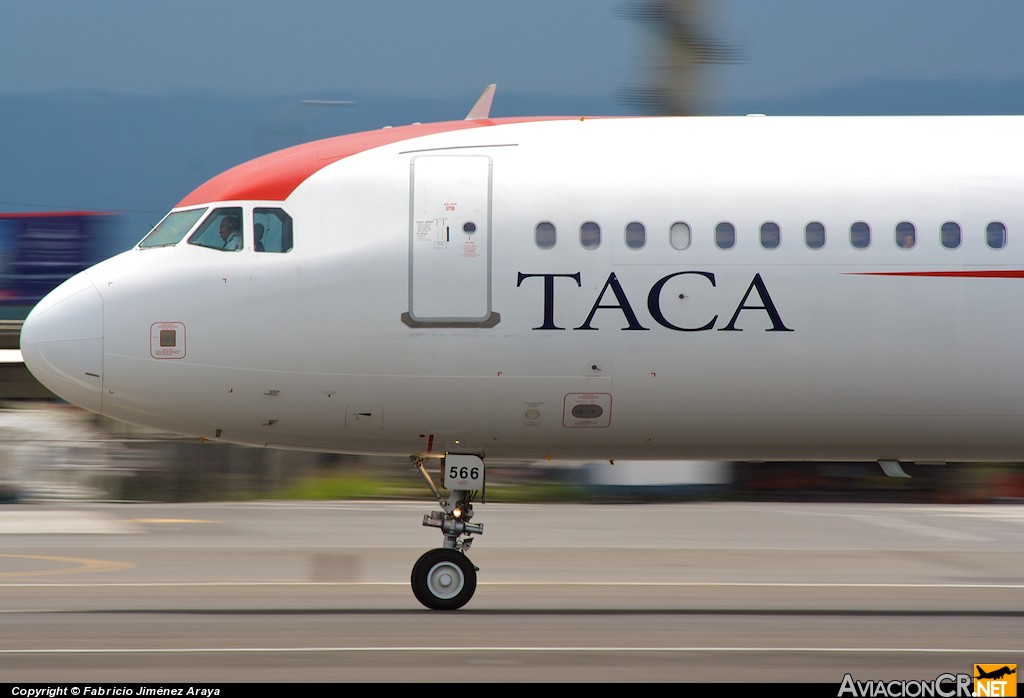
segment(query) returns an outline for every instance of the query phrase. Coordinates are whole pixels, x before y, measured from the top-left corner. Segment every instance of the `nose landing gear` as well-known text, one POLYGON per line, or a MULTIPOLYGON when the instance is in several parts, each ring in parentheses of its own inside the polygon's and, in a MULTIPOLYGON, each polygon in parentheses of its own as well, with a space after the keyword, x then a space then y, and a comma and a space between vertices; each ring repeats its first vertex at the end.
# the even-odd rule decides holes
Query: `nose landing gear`
POLYGON ((411 584, 415 597, 426 607, 435 610, 455 610, 465 605, 475 593, 477 582, 477 569, 465 555, 473 541, 472 534, 483 534, 483 525, 470 523, 474 513, 471 500, 476 493, 484 491, 485 469, 482 458, 473 455, 446 454, 443 463, 444 486, 451 494, 446 498, 441 495, 425 467, 426 460, 414 456, 414 462, 443 509, 424 516, 423 525, 440 528, 444 537, 443 547, 431 550, 422 555, 412 569, 411 584))

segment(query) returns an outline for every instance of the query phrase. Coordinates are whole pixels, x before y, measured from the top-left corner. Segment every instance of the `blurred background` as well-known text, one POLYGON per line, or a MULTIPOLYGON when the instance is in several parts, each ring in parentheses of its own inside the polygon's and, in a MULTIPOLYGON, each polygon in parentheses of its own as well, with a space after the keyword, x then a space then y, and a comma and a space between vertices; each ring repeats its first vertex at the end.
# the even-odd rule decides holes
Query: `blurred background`
MULTIPOLYGON (((116 500, 183 501, 269 497, 313 498, 430 496, 409 462, 208 445, 115 424, 58 402, 31 378, 17 356, 19 325, 36 300, 67 276, 136 243, 165 213, 198 184, 241 161, 304 141, 410 122, 461 119, 488 82, 499 84, 492 115, 919 114, 1024 114, 1024 49, 1017 35, 1024 19, 1020 1, 888 0, 825 4, 817 0, 522 0, 516 3, 478 3, 461 0, 355 2, 326 0, 142 3, 132 0, 41 0, 3 5, 4 37, 0 44, 0 443, 0 497, 9 504, 64 498, 116 500)), ((912 479, 885 478, 875 463, 617 463, 490 464, 489 499, 619 501, 707 498, 982 502, 1024 498, 1024 466, 955 463, 905 466, 912 479)))

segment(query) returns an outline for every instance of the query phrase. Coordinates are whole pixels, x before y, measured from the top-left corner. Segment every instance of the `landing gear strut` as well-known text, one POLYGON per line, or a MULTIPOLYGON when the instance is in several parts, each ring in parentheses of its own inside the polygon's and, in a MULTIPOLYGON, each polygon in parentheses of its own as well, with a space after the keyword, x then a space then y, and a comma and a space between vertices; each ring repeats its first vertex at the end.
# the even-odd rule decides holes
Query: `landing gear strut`
POLYGON ((411 584, 415 597, 426 607, 435 610, 454 610, 460 608, 470 600, 475 592, 477 581, 477 569, 465 555, 473 543, 472 534, 483 534, 483 525, 470 523, 474 512, 471 500, 477 491, 483 491, 484 467, 482 459, 478 456, 448 453, 443 460, 444 484, 451 494, 446 498, 441 495, 425 467, 426 460, 414 456, 414 462, 443 509, 424 516, 423 525, 440 528, 444 537, 443 547, 430 550, 419 558, 412 570, 411 584))

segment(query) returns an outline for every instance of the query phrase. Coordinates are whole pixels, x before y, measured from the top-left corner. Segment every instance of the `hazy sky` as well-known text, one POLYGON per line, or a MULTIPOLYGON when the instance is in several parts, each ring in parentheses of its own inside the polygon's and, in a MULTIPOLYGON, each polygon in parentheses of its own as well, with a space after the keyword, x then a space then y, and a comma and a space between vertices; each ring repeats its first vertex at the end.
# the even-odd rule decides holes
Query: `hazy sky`
MULTIPOLYGON (((348 90, 370 89, 413 96, 475 94, 491 81, 504 90, 574 94, 610 94, 641 77, 652 33, 619 11, 628 0, 518 0, 512 3, 483 0, 177 0, 0 0, 4 30, 0 48, 0 92, 96 89, 155 94, 191 89, 225 92, 304 92, 313 97, 344 97, 348 90)), ((708 0, 708 33, 742 51, 743 61, 711 69, 707 83, 713 99, 779 97, 814 89, 883 78, 997 80, 1024 77, 1024 48, 1019 36, 1024 25, 1024 2, 1015 0, 708 0)))
POLYGON ((0 55, 0 91, 96 88, 153 93, 193 88, 248 92, 294 90, 313 94, 367 88, 421 95, 438 93, 448 96, 495 81, 508 88, 589 93, 625 79, 640 27, 617 16, 613 0, 519 0, 512 2, 449 0, 181 0, 162 2, 143 0, 2 0, 5 30, 0 55))

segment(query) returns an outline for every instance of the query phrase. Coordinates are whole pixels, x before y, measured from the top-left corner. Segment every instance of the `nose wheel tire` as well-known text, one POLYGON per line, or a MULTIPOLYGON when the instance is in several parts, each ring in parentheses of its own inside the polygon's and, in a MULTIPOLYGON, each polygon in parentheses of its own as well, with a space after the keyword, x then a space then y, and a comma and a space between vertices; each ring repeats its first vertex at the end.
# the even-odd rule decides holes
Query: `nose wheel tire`
POLYGON ((411 583, 415 597, 426 607, 435 610, 455 610, 466 604, 472 597, 475 592, 477 581, 476 569, 463 553, 449 549, 439 548, 427 552, 419 558, 412 570, 411 583))

